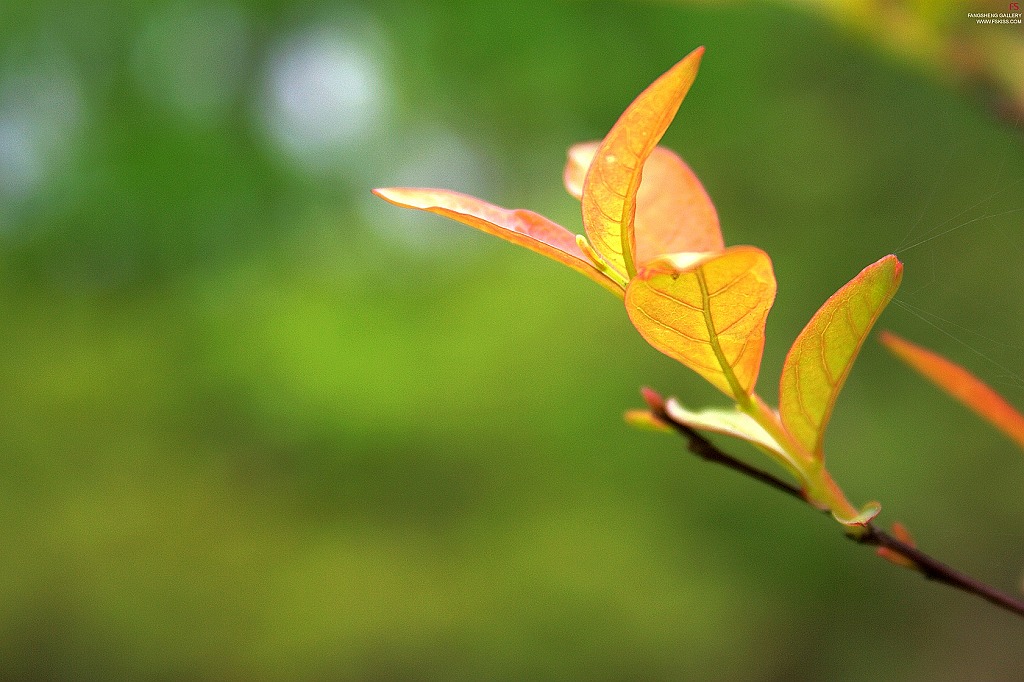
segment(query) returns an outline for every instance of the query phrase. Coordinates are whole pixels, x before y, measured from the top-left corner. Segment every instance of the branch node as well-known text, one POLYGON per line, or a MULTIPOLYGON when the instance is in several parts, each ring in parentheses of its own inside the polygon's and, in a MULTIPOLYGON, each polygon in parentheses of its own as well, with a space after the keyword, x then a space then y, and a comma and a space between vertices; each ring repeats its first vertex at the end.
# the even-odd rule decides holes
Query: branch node
MULTIPOLYGON (((926 578, 976 596, 1024 618, 1024 601, 1009 595, 945 564, 916 548, 908 534, 894 526, 894 533, 906 536, 907 541, 894 536, 869 522, 860 528, 861 532, 856 535, 845 533, 846 537, 859 544, 877 547, 880 556, 919 573, 926 578)), ((686 424, 674 420, 666 411, 664 399, 657 392, 645 387, 641 392, 654 416, 670 426, 687 440, 687 449, 703 460, 720 464, 809 504, 800 488, 767 472, 752 466, 724 452, 700 433, 686 424)))

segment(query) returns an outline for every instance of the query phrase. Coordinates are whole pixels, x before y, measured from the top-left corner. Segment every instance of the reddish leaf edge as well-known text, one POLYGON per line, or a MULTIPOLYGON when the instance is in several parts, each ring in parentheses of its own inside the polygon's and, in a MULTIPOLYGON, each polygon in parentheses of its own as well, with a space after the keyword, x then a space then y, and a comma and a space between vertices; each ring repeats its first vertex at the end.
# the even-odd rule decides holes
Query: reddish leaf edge
POLYGON ((596 261, 584 238, 543 216, 527 209, 507 209, 469 195, 446 189, 399 187, 385 187, 370 190, 374 195, 398 207, 420 210, 448 218, 526 248, 563 264, 591 279, 619 298, 625 298, 624 286, 612 279, 602 263, 596 261), (507 222, 528 219, 538 227, 548 232, 549 242, 530 232, 519 231, 495 219, 507 222))

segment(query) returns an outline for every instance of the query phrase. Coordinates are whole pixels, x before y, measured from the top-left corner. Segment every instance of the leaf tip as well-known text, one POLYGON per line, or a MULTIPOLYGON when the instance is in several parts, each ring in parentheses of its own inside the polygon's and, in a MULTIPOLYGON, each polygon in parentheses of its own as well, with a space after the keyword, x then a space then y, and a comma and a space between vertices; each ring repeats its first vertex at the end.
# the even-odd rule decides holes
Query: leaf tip
POLYGON ((626 411, 624 415, 625 420, 629 425, 639 429, 660 432, 671 432, 672 428, 664 421, 655 415, 651 410, 639 409, 634 409, 626 411))
POLYGON ((916 547, 916 543, 909 531, 901 522, 895 521, 892 525, 892 533, 897 539, 911 547, 916 547))
POLYGON ((686 71, 688 72, 692 70, 694 76, 695 76, 706 50, 705 46, 701 45, 694 49, 672 67, 667 73, 686 71))
POLYGON ((901 281, 903 273, 903 264, 895 254, 888 254, 878 261, 884 264, 892 269, 894 280, 898 283, 901 281))
POLYGON ((395 187, 386 187, 382 188, 375 188, 371 189, 371 193, 381 199, 399 207, 409 207, 407 193, 403 188, 395 187))
POLYGON ((903 264, 895 254, 888 254, 865 268, 861 274, 866 277, 870 272, 872 277, 882 277, 883 282, 886 275, 891 284, 890 289, 893 295, 901 282, 903 274, 903 264))
POLYGON ((891 348, 892 345, 898 337, 890 331, 886 330, 880 330, 877 335, 878 340, 884 345, 891 348))
POLYGON ((641 394, 644 400, 653 411, 662 412, 665 410, 665 401, 661 395, 649 387, 643 387, 641 390, 641 394))
POLYGON ((872 501, 865 504, 855 516, 848 517, 833 510, 832 514, 835 519, 844 525, 852 527, 865 527, 881 512, 881 504, 876 501, 872 501))

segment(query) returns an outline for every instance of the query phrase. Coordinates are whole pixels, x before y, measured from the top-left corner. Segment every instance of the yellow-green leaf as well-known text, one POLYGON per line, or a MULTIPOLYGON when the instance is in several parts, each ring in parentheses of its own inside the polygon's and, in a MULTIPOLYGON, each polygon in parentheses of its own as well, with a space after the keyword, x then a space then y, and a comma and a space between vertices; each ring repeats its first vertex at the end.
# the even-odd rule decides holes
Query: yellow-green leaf
POLYGON ((776 285, 770 258, 762 250, 749 246, 736 246, 716 254, 676 254, 660 258, 644 266, 627 287, 625 302, 631 321, 641 334, 653 347, 694 370, 718 388, 738 401, 746 401, 756 382, 763 350, 765 320, 775 297, 776 285))
POLYGON ((1024 449, 1024 416, 988 385, 963 367, 934 352, 919 346, 888 332, 882 332, 881 340, 894 354, 1001 431, 1024 449))
POLYGON ((786 429, 811 457, 820 460, 823 456, 824 433, 837 398, 863 343, 875 322, 898 288, 902 275, 902 264, 895 256, 889 255, 867 267, 826 301, 798 336, 785 359, 780 385, 780 416, 786 429))
POLYGON ((470 196, 448 190, 415 188, 381 188, 372 190, 374 194, 394 205, 426 211, 444 216, 522 246, 560 262, 589 277, 619 297, 623 296, 622 288, 598 270, 585 255, 579 246, 575 235, 563 227, 536 213, 522 209, 509 210, 470 196))
MULTIPOLYGON (((722 250, 724 245, 716 209, 700 181, 686 163, 671 150, 659 146, 654 149, 644 164, 641 183, 637 194, 634 227, 636 247, 636 264, 643 264, 665 254, 684 252, 709 252, 722 250)), ((584 178, 598 148, 600 142, 587 142, 575 145, 569 149, 563 178, 567 191, 578 199, 582 196, 584 178)))
POLYGON ((782 446, 761 426, 750 416, 736 409, 707 408, 697 411, 689 410, 672 397, 666 404, 666 413, 674 420, 697 430, 715 432, 744 440, 778 457, 783 461, 788 461, 789 457, 782 446))
POLYGON ((835 519, 841 523, 848 526, 866 526, 881 512, 881 504, 876 501, 870 501, 862 506, 856 515, 848 515, 836 510, 832 510, 832 514, 835 519))
POLYGON ((637 97, 620 117, 598 148, 584 180, 582 195, 582 208, 584 227, 594 249, 613 268, 630 277, 635 273, 635 242, 633 227, 637 195, 645 162, 671 122, 695 78, 704 49, 699 47, 660 77, 637 97))
POLYGON ((625 412, 624 418, 627 423, 635 428, 660 432, 672 432, 672 427, 660 419, 649 409, 632 409, 625 412))

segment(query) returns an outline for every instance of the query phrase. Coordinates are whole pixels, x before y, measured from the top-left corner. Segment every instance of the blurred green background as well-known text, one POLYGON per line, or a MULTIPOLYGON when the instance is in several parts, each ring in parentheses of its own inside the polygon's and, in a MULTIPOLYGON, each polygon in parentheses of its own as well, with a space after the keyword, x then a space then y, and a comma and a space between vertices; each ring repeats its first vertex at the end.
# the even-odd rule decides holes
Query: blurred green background
MULTIPOLYGON (((602 136, 639 90, 697 45, 707 45, 702 72, 664 142, 688 159, 717 203, 728 243, 755 243, 772 254, 779 283, 759 390, 772 401, 784 351, 817 306, 864 265, 903 246, 904 290, 879 324, 960 360, 1023 406, 1024 138, 938 64, 908 56, 810 6, 525 0, 521 2, 36 2, 0 8, 0 676, 9 679, 409 679, 992 680, 1024 677, 1020 620, 881 561, 844 539, 837 525, 766 488, 692 458, 677 438, 630 430, 620 418, 646 384, 695 406, 723 402, 693 374, 644 345, 614 297, 566 268, 462 226, 388 206, 369 195, 370 187, 401 184, 454 188, 506 205, 530 207, 579 232, 578 206, 560 187, 565 148, 602 136)), ((834 474, 854 501, 882 500, 884 523, 902 519, 926 550, 1003 588, 1019 591, 1024 564, 1024 458, 1007 442, 869 341, 839 403, 827 445, 834 474)), ((942 19, 963 40, 1020 39, 1020 27, 975 26, 957 6, 942 19)), ((728 449, 762 463, 745 445, 728 449)))

